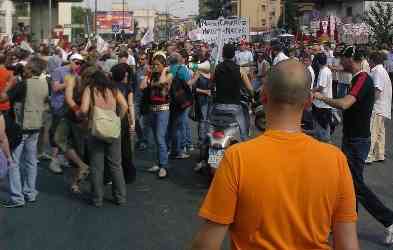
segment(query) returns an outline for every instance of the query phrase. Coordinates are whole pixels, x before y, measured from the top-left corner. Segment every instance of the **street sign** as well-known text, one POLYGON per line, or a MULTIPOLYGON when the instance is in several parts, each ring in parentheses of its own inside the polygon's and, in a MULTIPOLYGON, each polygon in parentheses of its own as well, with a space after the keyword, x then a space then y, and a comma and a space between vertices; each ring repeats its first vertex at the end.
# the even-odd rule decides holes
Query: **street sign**
POLYGON ((70 29, 71 28, 84 28, 84 25, 82 24, 64 24, 64 26, 63 24, 64 28, 70 29))
POLYGON ((113 24, 112 27, 112 32, 115 33, 119 33, 120 29, 120 25, 118 24, 113 24))

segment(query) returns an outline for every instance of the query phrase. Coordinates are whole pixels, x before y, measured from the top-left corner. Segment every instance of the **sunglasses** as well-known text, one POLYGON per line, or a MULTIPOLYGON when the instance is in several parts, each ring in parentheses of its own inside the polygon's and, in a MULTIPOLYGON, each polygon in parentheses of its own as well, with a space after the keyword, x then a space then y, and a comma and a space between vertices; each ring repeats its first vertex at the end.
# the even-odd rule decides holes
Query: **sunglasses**
POLYGON ((79 61, 73 61, 73 63, 79 66, 83 63, 79 61))

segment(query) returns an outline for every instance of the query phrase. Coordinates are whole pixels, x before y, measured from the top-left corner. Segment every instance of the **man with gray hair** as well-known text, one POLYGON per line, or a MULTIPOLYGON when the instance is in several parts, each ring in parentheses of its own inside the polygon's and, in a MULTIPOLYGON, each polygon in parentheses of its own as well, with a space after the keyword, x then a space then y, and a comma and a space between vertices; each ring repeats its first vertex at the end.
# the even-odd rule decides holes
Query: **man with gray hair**
POLYGON ((345 156, 338 148, 318 141, 302 133, 301 124, 303 109, 311 104, 311 80, 307 69, 298 61, 290 59, 277 64, 270 72, 262 94, 267 120, 267 131, 262 135, 250 141, 234 145, 228 149, 217 171, 199 214, 205 221, 191 246, 193 250, 206 250, 219 249, 225 237, 226 231, 230 232, 233 249, 318 249, 359 250, 356 229, 357 219, 354 188, 349 168, 345 156), (329 245, 329 236, 331 232, 333 236, 333 247, 329 245))

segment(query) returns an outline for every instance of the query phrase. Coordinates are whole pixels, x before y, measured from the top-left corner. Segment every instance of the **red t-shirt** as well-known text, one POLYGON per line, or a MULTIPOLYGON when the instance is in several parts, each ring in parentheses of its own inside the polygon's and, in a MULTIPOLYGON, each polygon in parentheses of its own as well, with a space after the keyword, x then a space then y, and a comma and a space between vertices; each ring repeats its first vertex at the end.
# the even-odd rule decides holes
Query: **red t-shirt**
MULTIPOLYGON (((10 71, 3 67, 1 67, 0 70, 0 92, 2 92, 4 90, 8 83, 12 75, 12 74, 10 71)), ((4 102, 0 102, 0 111, 7 111, 11 108, 9 100, 4 102)))

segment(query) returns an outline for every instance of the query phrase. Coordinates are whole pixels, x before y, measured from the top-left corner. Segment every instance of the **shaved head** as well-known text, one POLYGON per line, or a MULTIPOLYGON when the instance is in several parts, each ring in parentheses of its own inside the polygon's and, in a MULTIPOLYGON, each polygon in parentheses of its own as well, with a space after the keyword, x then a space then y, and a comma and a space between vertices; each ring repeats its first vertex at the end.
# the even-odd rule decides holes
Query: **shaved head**
POLYGON ((266 84, 266 93, 268 98, 273 104, 280 105, 296 105, 297 107, 302 106, 306 103, 310 96, 311 80, 310 74, 303 64, 294 59, 290 59, 281 62, 272 68, 272 69, 268 75, 268 78, 266 84))

